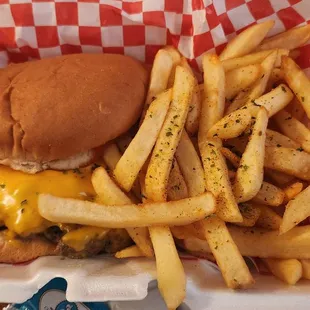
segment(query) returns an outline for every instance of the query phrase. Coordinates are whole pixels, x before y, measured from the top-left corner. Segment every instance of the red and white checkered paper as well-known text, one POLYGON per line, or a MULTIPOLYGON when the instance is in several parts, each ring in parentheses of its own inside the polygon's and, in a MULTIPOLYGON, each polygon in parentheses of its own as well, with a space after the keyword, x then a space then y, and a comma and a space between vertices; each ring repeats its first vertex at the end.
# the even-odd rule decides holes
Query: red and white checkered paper
MULTIPOLYGON (((228 41, 243 29, 253 24, 272 19, 276 21, 275 26, 270 35, 310 22, 310 0, 132 0, 0 0, 0 67, 6 66, 8 62, 20 62, 32 59, 39 59, 63 54, 78 53, 118 53, 130 55, 146 63, 151 63, 158 49, 164 45, 172 44, 187 58, 194 67, 198 67, 201 62, 202 54, 207 51, 215 51, 219 53, 228 41)), ((310 46, 306 44, 298 60, 299 64, 304 68, 310 67, 310 46)))

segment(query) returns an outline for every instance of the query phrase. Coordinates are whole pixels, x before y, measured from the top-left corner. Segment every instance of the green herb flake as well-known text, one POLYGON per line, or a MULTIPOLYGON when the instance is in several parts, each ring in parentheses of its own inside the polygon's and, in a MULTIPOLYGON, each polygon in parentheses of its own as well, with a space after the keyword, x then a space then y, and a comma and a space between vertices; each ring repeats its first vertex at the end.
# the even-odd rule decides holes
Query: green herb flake
POLYGON ((5 184, 0 184, 0 186, 3 190, 6 186, 5 184))
POLYGON ((172 136, 174 134, 170 131, 169 130, 166 134, 167 137, 172 136))
POLYGON ((297 151, 302 152, 305 150, 301 147, 300 147, 296 149, 297 151))
POLYGON ((287 92, 286 88, 283 86, 281 86, 281 88, 283 92, 287 92))

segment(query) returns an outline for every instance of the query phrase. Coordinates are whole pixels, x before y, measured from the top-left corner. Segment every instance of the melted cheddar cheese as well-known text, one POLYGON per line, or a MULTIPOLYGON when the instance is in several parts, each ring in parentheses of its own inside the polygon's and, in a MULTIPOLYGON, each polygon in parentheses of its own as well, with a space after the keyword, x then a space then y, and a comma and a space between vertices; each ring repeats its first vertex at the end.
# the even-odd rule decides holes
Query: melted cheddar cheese
POLYGON ((102 228, 89 226, 85 226, 69 232, 62 237, 62 242, 77 251, 82 251, 91 240, 101 240, 105 238, 107 233, 109 232, 109 229, 102 228))
POLYGON ((49 222, 41 217, 38 211, 37 205, 38 195, 41 193, 48 193, 59 197, 70 198, 86 199, 90 200, 94 198, 95 193, 91 183, 91 175, 92 171, 91 167, 66 171, 57 171, 49 170, 32 175, 26 174, 22 172, 16 171, 4 166, 0 166, 0 224, 4 224, 10 231, 19 235, 26 236, 32 233, 38 233, 55 224, 49 222))

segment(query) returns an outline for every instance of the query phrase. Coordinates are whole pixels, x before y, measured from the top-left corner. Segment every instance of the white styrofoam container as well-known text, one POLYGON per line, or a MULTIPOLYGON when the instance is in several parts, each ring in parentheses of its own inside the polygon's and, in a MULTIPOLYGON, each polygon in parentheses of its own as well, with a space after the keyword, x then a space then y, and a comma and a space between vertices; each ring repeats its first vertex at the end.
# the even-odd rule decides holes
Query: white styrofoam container
MULTIPOLYGON (((117 310, 161 310, 165 309, 164 303, 160 296, 156 286, 156 270, 154 261, 142 258, 121 260, 110 257, 100 257, 93 259, 85 259, 81 260, 56 257, 43 257, 27 265, 0 265, 0 300, 4 302, 22 302, 28 299, 50 280, 56 277, 63 277, 68 284, 66 297, 68 301, 111 301, 111 308, 117 310)), ((187 276, 187 293, 185 301, 180 310, 234 309, 243 310, 253 309, 261 310, 266 309, 305 310, 310 308, 310 281, 301 280, 296 286, 289 286, 271 276, 263 275, 253 272, 256 283, 252 289, 241 291, 234 291, 227 288, 216 266, 212 263, 205 260, 191 260, 185 259, 183 261, 187 276)))

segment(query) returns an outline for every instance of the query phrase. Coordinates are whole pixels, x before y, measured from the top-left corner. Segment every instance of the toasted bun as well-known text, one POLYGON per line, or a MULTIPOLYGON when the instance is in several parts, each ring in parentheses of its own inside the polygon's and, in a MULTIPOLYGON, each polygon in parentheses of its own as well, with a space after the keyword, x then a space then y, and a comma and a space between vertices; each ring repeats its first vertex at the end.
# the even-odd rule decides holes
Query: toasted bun
POLYGON ((9 264, 26 262, 42 256, 50 256, 59 254, 59 250, 56 245, 50 242, 46 239, 42 237, 35 237, 30 239, 9 241, 5 239, 5 231, 0 231, 0 263, 11 263, 9 264))
POLYGON ((138 120, 144 101, 147 84, 147 74, 142 65, 133 59, 122 55, 102 54, 76 54, 9 66, 0 72, 0 159, 12 159, 24 162, 43 162, 64 159, 97 147, 120 135, 129 129, 138 120))

